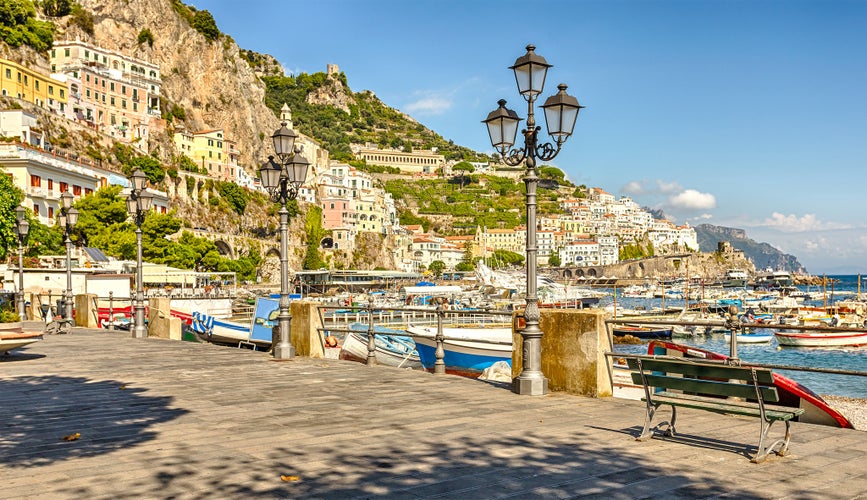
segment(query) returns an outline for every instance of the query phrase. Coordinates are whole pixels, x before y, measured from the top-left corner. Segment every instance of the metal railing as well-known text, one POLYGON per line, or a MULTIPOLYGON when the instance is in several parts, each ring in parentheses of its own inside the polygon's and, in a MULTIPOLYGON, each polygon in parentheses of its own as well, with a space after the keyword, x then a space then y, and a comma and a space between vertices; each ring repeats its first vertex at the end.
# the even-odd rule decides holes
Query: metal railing
MULTIPOLYGON (((348 334, 355 333, 365 333, 367 340, 367 352, 366 365, 371 366, 376 365, 376 320, 377 314, 381 322, 385 318, 394 319, 394 313, 399 311, 401 320, 406 320, 408 312, 412 319, 432 319, 426 325, 436 324, 436 334, 432 336, 412 333, 406 330, 398 335, 413 338, 433 338, 436 344, 433 374, 445 375, 445 342, 450 341, 462 341, 466 338, 444 336, 444 331, 447 315, 463 319, 448 324, 457 326, 480 325, 491 326, 495 324, 504 324, 508 322, 495 322, 490 319, 497 316, 510 318, 509 324, 514 313, 510 311, 448 309, 440 302, 434 309, 415 307, 399 307, 377 306, 370 299, 367 305, 346 307, 338 306, 319 306, 318 308, 323 327, 318 329, 323 348, 325 348, 324 337, 333 332, 348 334), (326 316, 325 311, 332 310, 349 310, 355 315, 356 323, 360 323, 361 316, 365 314, 367 321, 367 332, 336 326, 326 326, 326 316), (383 315, 387 312, 393 314, 383 315)), ((474 342, 496 345, 503 345, 506 343, 487 339, 473 339, 474 342)), ((381 324, 378 326, 394 325, 394 322, 381 324)), ((329 325, 340 325, 332 321, 329 325)), ((404 328, 410 325, 406 322, 404 328)), ((414 321, 413 324, 421 324, 414 321)))

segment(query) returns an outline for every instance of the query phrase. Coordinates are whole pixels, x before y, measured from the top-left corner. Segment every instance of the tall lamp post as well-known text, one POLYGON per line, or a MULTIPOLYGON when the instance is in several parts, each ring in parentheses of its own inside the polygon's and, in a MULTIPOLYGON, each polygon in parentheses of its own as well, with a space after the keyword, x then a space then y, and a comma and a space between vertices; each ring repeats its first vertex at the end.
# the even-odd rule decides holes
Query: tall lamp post
POLYGON ((19 279, 17 299, 17 307, 20 320, 23 321, 26 319, 26 310, 23 275, 23 252, 25 241, 29 232, 29 222, 26 218, 26 209, 20 206, 16 208, 16 223, 14 230, 18 239, 18 268, 19 279))
POLYGON ((295 148, 296 133, 283 122, 278 130, 272 135, 273 144, 279 163, 271 155, 260 169, 260 176, 263 186, 268 192, 272 200, 279 204, 280 230, 281 293, 279 303, 279 314, 278 318, 280 335, 279 343, 272 348, 273 359, 290 359, 294 357, 294 347, 290 342, 290 328, 291 316, 289 308, 288 262, 288 230, 289 212, 286 206, 288 201, 296 199, 302 186, 306 180, 309 163, 301 154, 300 148, 295 148))
POLYGON ((60 197, 61 205, 61 213, 59 217, 60 224, 64 232, 64 238, 66 249, 66 265, 67 285, 64 297, 64 315, 65 319, 71 322, 73 319, 73 296, 72 287, 71 254, 72 246, 71 235, 72 231, 77 222, 78 212, 72 205, 74 197, 69 191, 65 191, 60 197))
POLYGON ((136 292, 134 302, 134 325, 132 332, 132 338, 147 338, 147 332, 144 320, 144 309, 142 247, 142 235, 141 226, 147 213, 152 206, 153 194, 146 189, 147 176, 140 169, 136 169, 130 177, 131 185, 131 191, 126 200, 128 212, 133 218, 136 226, 136 248, 137 252, 136 263, 136 292))
POLYGON ((523 368, 520 375, 513 380, 512 386, 513 392, 526 395, 543 395, 547 393, 548 382, 541 370, 541 338, 543 333, 539 326, 540 313, 538 306, 536 270, 537 266, 536 219, 536 192, 539 179, 536 168, 537 158, 543 161, 549 161, 556 157, 564 143, 572 133, 581 106, 576 98, 567 94, 565 84, 558 85, 558 92, 547 99, 541 107, 544 111, 548 132, 555 143, 539 143, 538 133, 541 128, 535 125, 534 106, 537 96, 542 93, 547 71, 551 66, 543 57, 535 53, 535 46, 528 44, 526 54, 518 58, 511 68, 514 72, 519 92, 528 103, 526 127, 522 132, 524 139, 523 147, 513 148, 520 119, 516 112, 505 107, 506 100, 499 100, 497 109, 491 112, 485 120, 492 144, 501 155, 507 165, 516 166, 525 161, 526 207, 527 222, 526 231, 526 275, 527 283, 525 317, 526 327, 521 331, 523 368))

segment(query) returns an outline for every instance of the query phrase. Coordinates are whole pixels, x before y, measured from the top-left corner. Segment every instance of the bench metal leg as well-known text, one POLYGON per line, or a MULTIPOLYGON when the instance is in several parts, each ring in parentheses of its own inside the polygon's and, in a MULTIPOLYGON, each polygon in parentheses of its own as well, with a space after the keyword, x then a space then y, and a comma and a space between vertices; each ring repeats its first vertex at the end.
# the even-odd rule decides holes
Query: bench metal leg
POLYGON ((756 456, 750 461, 754 463, 760 463, 766 460, 767 456, 779 445, 779 449, 776 453, 780 456, 786 456, 791 436, 790 425, 790 421, 784 421, 786 427, 784 438, 775 441, 765 448, 764 443, 768 438, 768 435, 773 422, 761 419, 761 432, 756 456))
POLYGON ((664 426, 666 427, 662 434, 666 436, 675 436, 675 425, 677 414, 677 409, 675 406, 671 406, 672 414, 670 421, 664 421, 659 423, 654 426, 651 426, 654 416, 660 405, 661 404, 655 404, 647 403, 647 409, 644 427, 641 434, 635 439, 638 441, 644 441, 652 437, 655 431, 660 430, 664 426))

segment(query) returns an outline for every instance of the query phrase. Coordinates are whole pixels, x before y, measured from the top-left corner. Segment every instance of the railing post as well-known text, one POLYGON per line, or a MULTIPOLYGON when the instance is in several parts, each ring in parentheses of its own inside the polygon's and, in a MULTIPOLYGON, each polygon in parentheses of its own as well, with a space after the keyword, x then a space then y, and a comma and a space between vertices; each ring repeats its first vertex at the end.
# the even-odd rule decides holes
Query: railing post
POLYGON ((376 350, 374 325, 373 306, 373 297, 369 295, 368 300, 368 355, 366 364, 369 366, 376 365, 375 348, 376 350))
POLYGON ((444 348, 443 319, 444 315, 443 306, 441 302, 437 305, 436 311, 437 317, 437 331, 435 339, 436 343, 435 357, 434 370, 434 374, 439 375, 445 375, 444 348))
POLYGON ((109 291, 109 298, 108 315, 108 319, 109 323, 108 328, 110 330, 114 330, 113 315, 114 317, 113 310, 113 291, 109 291))

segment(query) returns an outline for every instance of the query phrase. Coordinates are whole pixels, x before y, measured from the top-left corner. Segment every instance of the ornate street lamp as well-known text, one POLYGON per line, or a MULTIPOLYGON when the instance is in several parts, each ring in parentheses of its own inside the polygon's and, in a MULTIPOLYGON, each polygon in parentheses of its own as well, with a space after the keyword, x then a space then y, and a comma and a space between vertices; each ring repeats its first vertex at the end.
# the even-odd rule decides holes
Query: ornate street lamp
POLYGON ((17 297, 17 305, 20 321, 26 320, 26 310, 23 275, 23 251, 26 239, 29 232, 29 222, 26 218, 26 209, 20 206, 16 208, 16 223, 14 230, 18 239, 18 261, 19 281, 17 297))
POLYGON ((301 148, 295 148, 296 133, 287 127, 287 123, 283 122, 278 130, 272 136, 273 144, 279 163, 271 155, 259 170, 262 184, 269 194, 272 200, 279 204, 280 226, 281 293, 279 303, 279 314, 278 319, 280 335, 279 343, 272 348, 273 359, 290 359, 294 357, 294 347, 290 342, 290 328, 291 316, 289 308, 288 259, 288 230, 289 212, 286 206, 287 202, 296 199, 306 179, 309 166, 309 161, 301 155, 301 148))
POLYGON ((538 306, 536 270, 537 265, 536 220, 536 192, 539 179, 536 169, 536 160, 549 161, 556 157, 564 143, 572 133, 579 112, 581 108, 576 98, 567 94, 565 84, 560 84, 558 93, 548 98, 541 107, 544 111, 549 134, 555 143, 538 143, 538 133, 541 128, 535 125, 534 104, 538 95, 543 91, 547 70, 552 66, 541 56, 535 53, 535 46, 528 44, 526 54, 518 58, 512 67, 519 92, 528 103, 526 127, 522 132, 524 139, 523 147, 513 148, 520 119, 515 112, 505 107, 506 100, 498 101, 499 106, 483 121, 487 126, 492 145, 502 156, 504 163, 514 167, 525 161, 526 207, 527 223, 526 232, 526 273, 527 283, 525 317, 526 325, 521 332, 522 338, 523 368, 521 374, 513 380, 512 392, 529 395, 543 395, 547 393, 548 382, 541 371, 541 338, 543 333, 539 326, 540 313, 538 306))
POLYGON ((65 319, 71 322, 73 319, 73 298, 72 287, 71 254, 72 246, 71 235, 72 231, 77 222, 78 212, 72 205, 74 197, 69 191, 65 191, 60 197, 61 205, 61 213, 59 217, 59 222, 64 232, 64 238, 66 249, 66 265, 67 285, 64 297, 64 315, 65 319))
POLYGON ((153 200, 153 193, 149 192, 146 187, 147 176, 140 169, 136 169, 130 177, 131 191, 126 200, 128 212, 133 218, 136 226, 136 247, 137 251, 136 264, 136 294, 133 302, 134 312, 134 325, 132 332, 132 338, 147 338, 147 331, 144 321, 144 316, 143 271, 142 246, 142 233, 141 226, 147 213, 151 208, 153 200))

